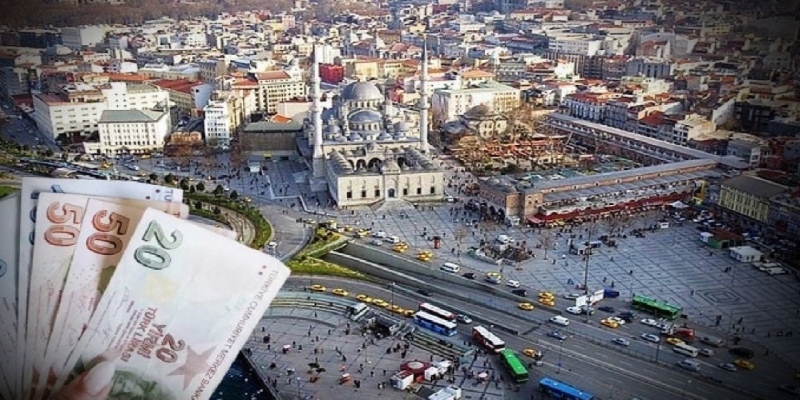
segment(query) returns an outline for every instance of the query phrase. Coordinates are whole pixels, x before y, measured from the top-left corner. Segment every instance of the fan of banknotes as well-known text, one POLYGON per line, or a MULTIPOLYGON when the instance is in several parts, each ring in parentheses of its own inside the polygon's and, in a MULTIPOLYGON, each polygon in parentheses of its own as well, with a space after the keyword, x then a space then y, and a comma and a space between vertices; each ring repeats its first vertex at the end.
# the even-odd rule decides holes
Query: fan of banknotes
POLYGON ((83 371, 102 361, 112 361, 116 367, 110 399, 208 399, 289 274, 282 262, 237 242, 225 230, 188 221, 188 208, 184 203, 181 189, 123 181, 99 181, 41 178, 24 178, 19 192, 0 199, 0 397, 7 399, 47 399, 83 371))

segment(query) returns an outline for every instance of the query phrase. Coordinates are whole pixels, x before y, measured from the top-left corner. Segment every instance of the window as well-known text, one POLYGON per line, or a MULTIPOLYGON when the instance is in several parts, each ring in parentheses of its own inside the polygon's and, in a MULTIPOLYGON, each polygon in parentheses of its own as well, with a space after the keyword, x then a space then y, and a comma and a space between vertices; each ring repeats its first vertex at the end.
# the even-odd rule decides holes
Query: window
POLYGON ((380 189, 377 189, 373 192, 375 193, 375 197, 379 197, 381 196, 381 192, 380 189))
POLYGON ((406 188, 405 187, 402 191, 403 196, 407 196, 408 194, 408 189, 406 188))
POLYGON ((361 193, 361 198, 366 198, 367 196, 367 192, 366 190, 362 190, 361 193))
POLYGON ((436 193, 436 189, 435 186, 431 186, 430 189, 430 194, 434 194, 436 193))
POLYGON ((352 191, 347 191, 346 194, 346 198, 348 199, 352 199, 352 195, 353 195, 352 191))
POLYGON ((417 188, 416 190, 416 194, 419 195, 423 194, 422 193, 422 189, 421 188, 417 188))

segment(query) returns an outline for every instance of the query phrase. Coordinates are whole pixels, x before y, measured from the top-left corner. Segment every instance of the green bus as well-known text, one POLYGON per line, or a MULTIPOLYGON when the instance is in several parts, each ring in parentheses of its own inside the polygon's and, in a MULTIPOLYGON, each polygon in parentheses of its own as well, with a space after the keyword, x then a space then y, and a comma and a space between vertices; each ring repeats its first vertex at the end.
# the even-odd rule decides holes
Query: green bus
POLYGON ((505 349, 500 352, 504 364, 508 369, 512 376, 515 382, 519 383, 523 383, 529 381, 529 376, 528 371, 526 367, 514 353, 514 352, 509 349, 505 349))
POLYGON ((635 295, 632 301, 632 308, 656 315, 658 317, 664 318, 672 320, 680 316, 682 311, 681 307, 664 302, 659 301, 655 299, 639 295, 635 295))

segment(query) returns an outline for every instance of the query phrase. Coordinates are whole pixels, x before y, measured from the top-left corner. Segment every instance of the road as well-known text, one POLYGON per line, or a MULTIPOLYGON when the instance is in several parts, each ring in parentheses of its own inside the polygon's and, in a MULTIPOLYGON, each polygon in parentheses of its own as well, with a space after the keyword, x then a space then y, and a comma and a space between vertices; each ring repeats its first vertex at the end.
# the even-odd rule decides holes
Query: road
MULTIPOLYGON (((307 286, 312 282, 325 285, 329 288, 340 287, 350 291, 351 295, 363 293, 389 301, 393 297, 394 303, 406 308, 415 309, 418 303, 425 301, 448 307, 450 311, 468 313, 479 323, 477 315, 489 316, 516 326, 529 326, 528 332, 521 336, 498 333, 506 342, 508 347, 518 351, 527 348, 535 348, 544 353, 544 366, 534 368, 532 375, 533 380, 545 376, 555 377, 604 398, 612 398, 667 399, 692 398, 701 399, 726 399, 751 398, 706 382, 693 374, 670 368, 655 368, 651 362, 622 354, 609 346, 596 345, 575 334, 577 322, 564 331, 573 336, 562 343, 545 335, 552 329, 548 324, 531 322, 534 312, 524 314, 516 313, 509 315, 487 308, 447 298, 440 298, 435 292, 431 298, 396 290, 392 291, 384 287, 377 287, 369 283, 325 277, 294 277, 285 285, 285 289, 297 289, 307 286)), ((442 285, 442 291, 455 290, 465 291, 479 303, 483 300, 488 301, 488 295, 463 288, 458 289, 442 285)), ((463 339, 469 342, 470 327, 461 325, 460 330, 463 339)), ((663 358, 678 360, 677 356, 662 350, 663 358)), ((530 393, 530 384, 523 394, 530 393)))
POLYGON ((13 109, 12 104, 6 100, 2 100, 0 104, 7 115, 11 117, 9 122, 5 123, 0 123, 0 135, 6 138, 14 141, 22 145, 28 145, 29 147, 42 146, 49 148, 54 151, 59 151, 59 148, 53 140, 47 137, 39 131, 35 123, 31 120, 23 116, 21 117, 22 112, 13 109))

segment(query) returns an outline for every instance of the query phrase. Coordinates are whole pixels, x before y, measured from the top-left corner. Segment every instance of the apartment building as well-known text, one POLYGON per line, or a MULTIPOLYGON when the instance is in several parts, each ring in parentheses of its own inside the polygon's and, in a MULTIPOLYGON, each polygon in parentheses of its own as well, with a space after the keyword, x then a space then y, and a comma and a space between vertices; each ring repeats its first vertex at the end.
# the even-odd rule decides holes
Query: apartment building
MULTIPOLYGON (((204 113, 205 141, 208 146, 226 147, 230 145, 231 139, 235 137, 236 129, 240 127, 247 119, 249 113, 246 106, 246 99, 243 93, 223 92, 217 91, 207 105, 203 109, 204 113)), ((250 97, 254 97, 249 91, 250 97)))
POLYGON ((586 38, 555 38, 548 41, 548 50, 555 52, 562 53, 590 56, 595 56, 602 47, 603 41, 586 38))
POLYGON ((770 199, 786 192, 787 187, 772 182, 758 177, 746 175, 739 175, 722 181, 719 196, 718 205, 723 208, 764 224, 769 223, 770 205, 770 199))
POLYGON ((252 74, 258 84, 258 89, 256 97, 256 101, 258 110, 268 114, 272 114, 276 113, 278 104, 291 98, 302 97, 306 96, 307 88, 306 82, 300 76, 292 76, 285 71, 271 71, 267 72, 258 72, 252 74))
POLYGON ((116 154, 139 154, 163 149, 166 136, 170 133, 171 127, 169 111, 165 107, 158 110, 107 110, 103 111, 97 123, 99 138, 98 142, 83 142, 86 153, 111 155, 116 154))
POLYGON ((500 114, 510 111, 518 107, 520 103, 520 90, 512 87, 495 82, 485 82, 475 86, 459 89, 437 89, 431 97, 431 106, 434 120, 438 123, 442 123, 455 120, 474 106, 484 104, 490 107, 495 113, 500 114))
POLYGON ((621 94, 613 93, 576 93, 566 97, 562 102, 561 107, 565 110, 568 115, 578 118, 595 122, 600 122, 604 120, 606 115, 606 103, 613 98, 621 97, 621 94))
POLYGON ((40 131, 54 139, 62 135, 70 136, 74 135, 87 136, 98 131, 98 122, 104 111, 109 110, 148 110, 160 106, 165 106, 168 102, 168 93, 152 85, 127 84, 123 82, 111 82, 105 85, 94 86, 81 83, 63 86, 57 94, 37 94, 33 95, 34 119, 40 131))

